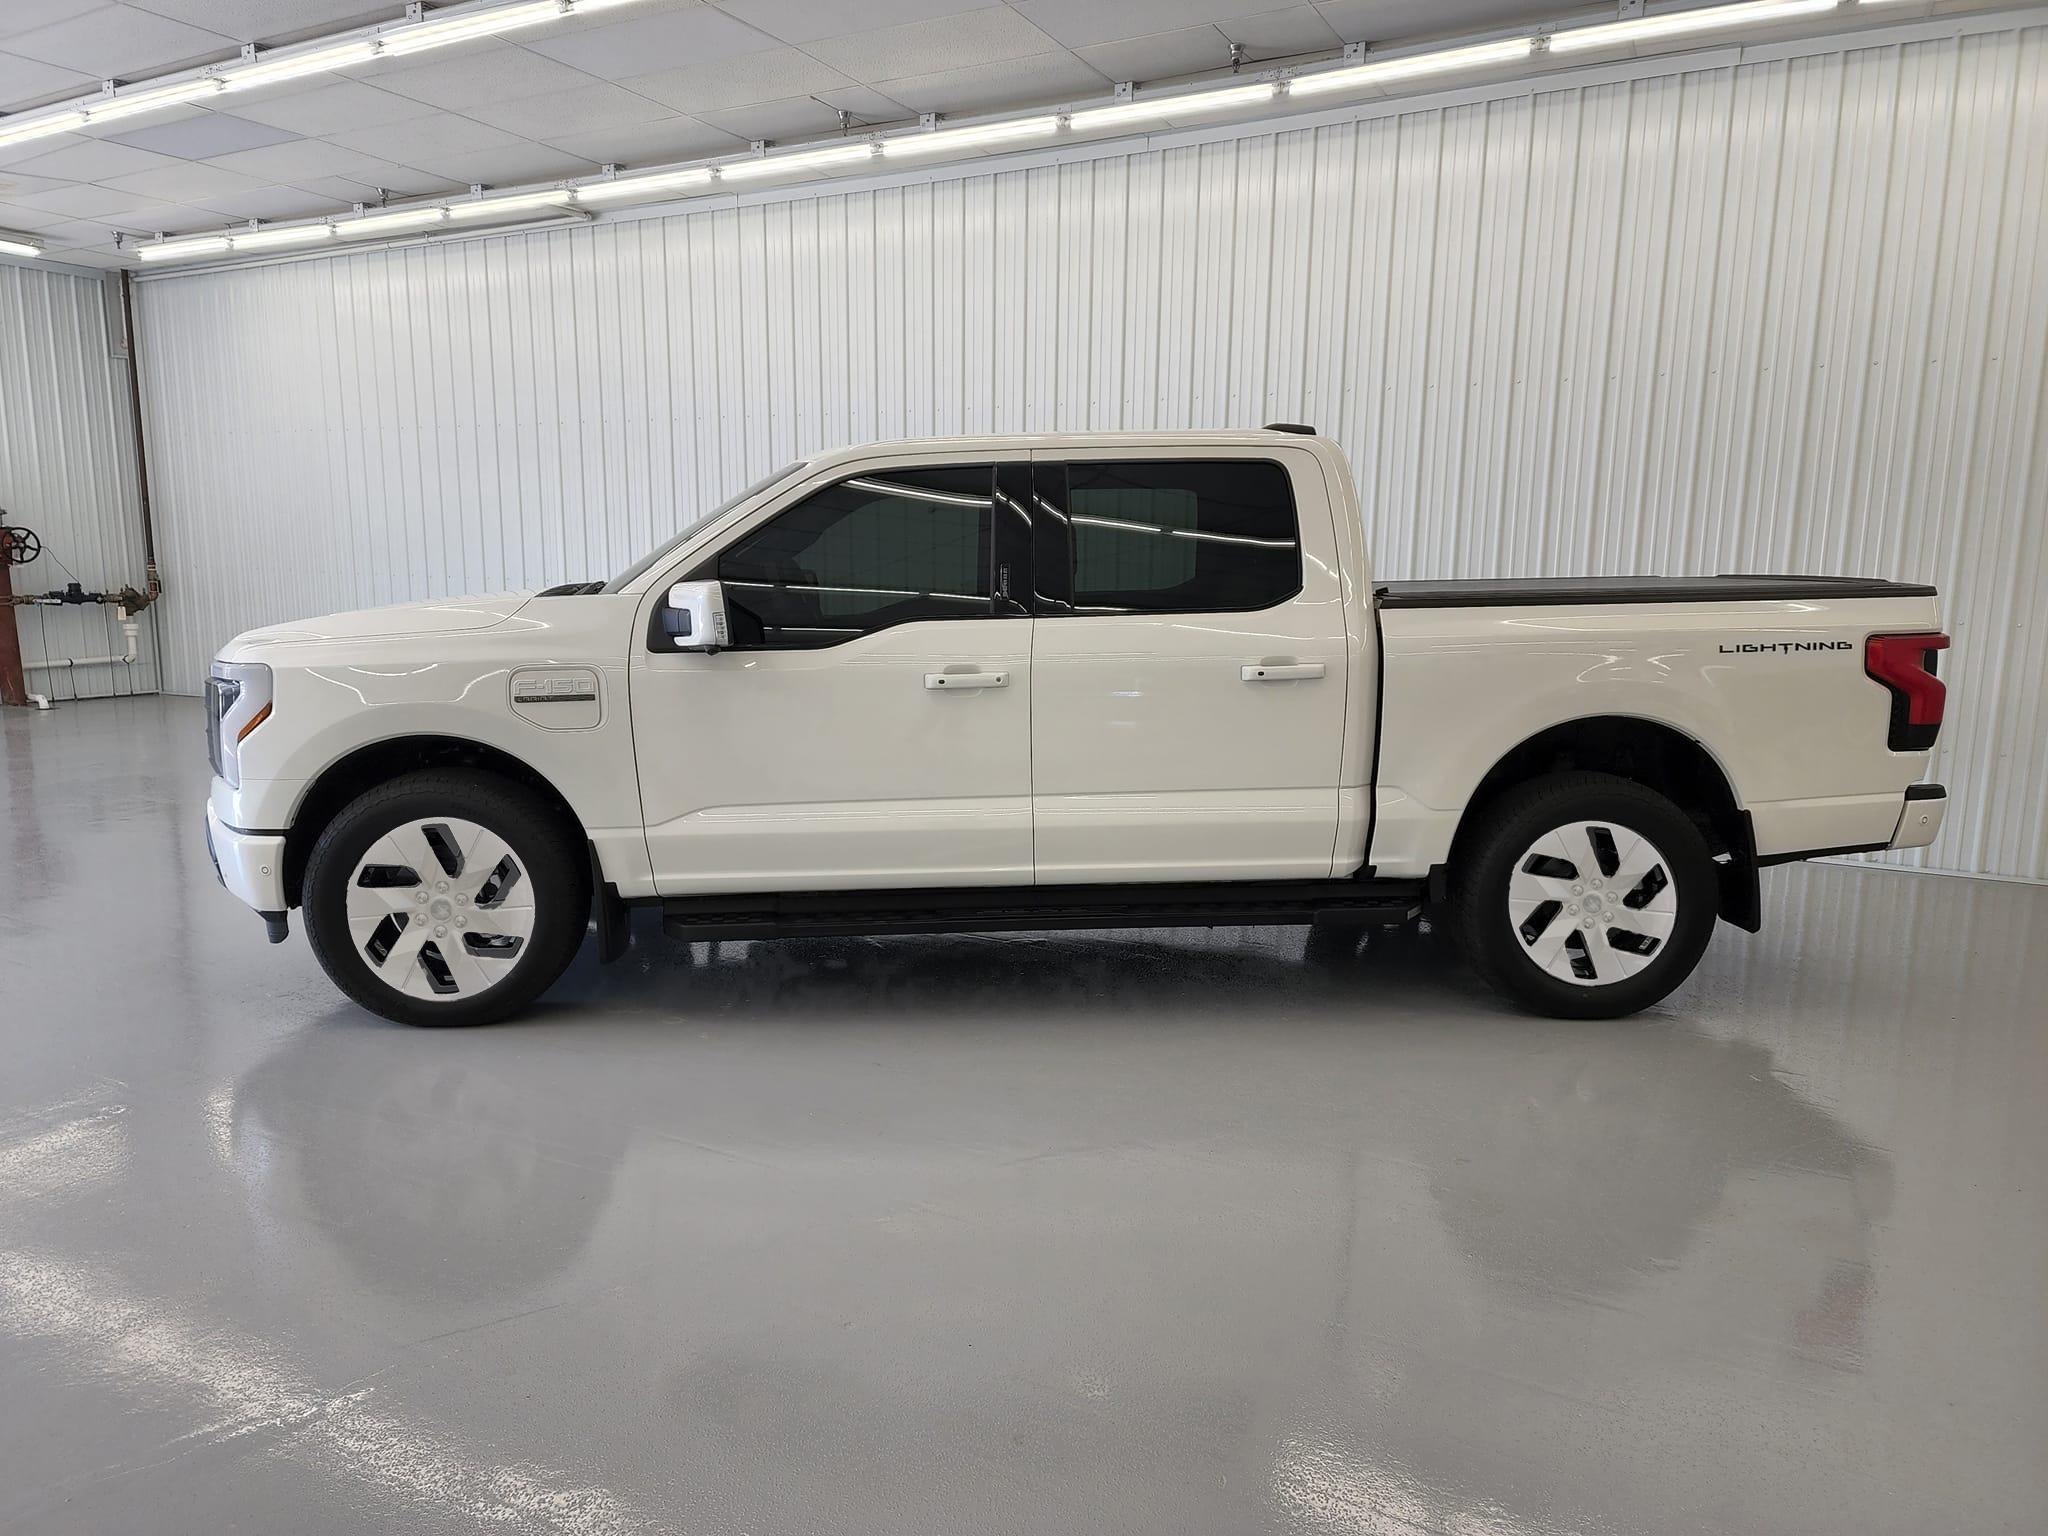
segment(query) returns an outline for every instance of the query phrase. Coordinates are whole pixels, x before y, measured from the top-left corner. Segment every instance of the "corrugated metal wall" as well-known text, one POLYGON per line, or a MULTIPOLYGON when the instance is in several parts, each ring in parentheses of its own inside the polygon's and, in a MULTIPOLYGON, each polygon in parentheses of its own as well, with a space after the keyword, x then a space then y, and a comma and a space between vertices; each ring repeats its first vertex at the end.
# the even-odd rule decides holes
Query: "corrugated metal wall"
MULTIPOLYGON (((125 362, 111 356, 100 281, 44 268, 0 264, 0 504, 10 523, 30 527, 42 538, 46 554, 11 573, 16 593, 60 589, 74 576, 89 591, 146 585, 125 362)), ((125 645, 112 608, 38 606, 16 610, 25 661, 117 654, 125 645)), ((144 615, 137 666, 29 672, 29 687, 57 699, 156 691, 154 624, 144 615)))
POLYGON ((863 439, 961 431, 1318 422, 1354 455, 1383 576, 1790 569, 1935 578, 1947 594, 1960 692, 1936 770, 1960 795, 1934 861, 1946 867, 2048 877, 2048 648, 2043 366, 2048 340, 2048 29, 2037 27, 1525 89, 1321 124, 854 191, 811 192, 629 222, 154 281, 143 290, 144 364, 165 567, 169 687, 195 689, 210 651, 242 626, 336 607, 605 574, 730 490, 804 451, 863 439))

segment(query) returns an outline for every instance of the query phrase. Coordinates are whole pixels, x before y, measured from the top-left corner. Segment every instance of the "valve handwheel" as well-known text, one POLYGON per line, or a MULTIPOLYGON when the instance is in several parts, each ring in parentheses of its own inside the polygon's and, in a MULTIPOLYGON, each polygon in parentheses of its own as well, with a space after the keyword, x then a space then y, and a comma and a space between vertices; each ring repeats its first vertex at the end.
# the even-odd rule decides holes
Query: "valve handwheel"
POLYGON ((26 527, 0 525, 0 563, 12 565, 25 565, 37 559, 42 552, 42 545, 38 535, 26 527))

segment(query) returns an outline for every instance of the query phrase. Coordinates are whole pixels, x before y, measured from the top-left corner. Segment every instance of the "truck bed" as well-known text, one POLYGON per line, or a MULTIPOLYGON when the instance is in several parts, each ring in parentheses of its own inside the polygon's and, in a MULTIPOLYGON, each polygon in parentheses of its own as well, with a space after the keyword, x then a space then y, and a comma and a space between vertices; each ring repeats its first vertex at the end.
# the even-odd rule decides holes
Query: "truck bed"
POLYGON ((1382 608, 1490 607, 1644 603, 1697 603, 1760 600, 1829 600, 1936 596, 1935 587, 1862 577, 1728 574, 1709 577, 1585 577, 1411 581, 1384 582, 1375 589, 1382 608))

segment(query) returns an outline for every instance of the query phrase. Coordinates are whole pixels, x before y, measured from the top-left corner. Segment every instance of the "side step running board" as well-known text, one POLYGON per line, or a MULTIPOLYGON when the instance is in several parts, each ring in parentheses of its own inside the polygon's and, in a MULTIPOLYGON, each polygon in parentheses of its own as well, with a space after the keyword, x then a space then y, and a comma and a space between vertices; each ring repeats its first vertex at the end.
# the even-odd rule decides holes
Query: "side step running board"
POLYGON ((865 935, 1188 926, 1298 925, 1317 921, 1348 926, 1390 925, 1409 921, 1421 911, 1422 881, 1328 881, 1167 885, 1101 885, 746 894, 666 899, 662 904, 664 933, 686 941, 865 935))

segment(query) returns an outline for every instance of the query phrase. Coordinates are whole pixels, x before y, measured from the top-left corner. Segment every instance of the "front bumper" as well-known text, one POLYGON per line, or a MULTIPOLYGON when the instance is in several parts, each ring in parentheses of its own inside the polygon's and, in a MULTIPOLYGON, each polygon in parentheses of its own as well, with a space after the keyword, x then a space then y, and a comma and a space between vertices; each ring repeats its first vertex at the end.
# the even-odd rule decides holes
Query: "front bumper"
POLYGON ((281 918, 287 908, 283 880, 285 839, 282 835, 243 833, 224 824, 210 800, 206 809, 206 832, 209 854, 224 888, 267 919, 281 918))
POLYGON ((1903 849, 1923 847, 1933 843, 1944 822, 1948 799, 1945 786, 1925 783, 1908 787, 1904 805, 1890 847, 1903 849))

